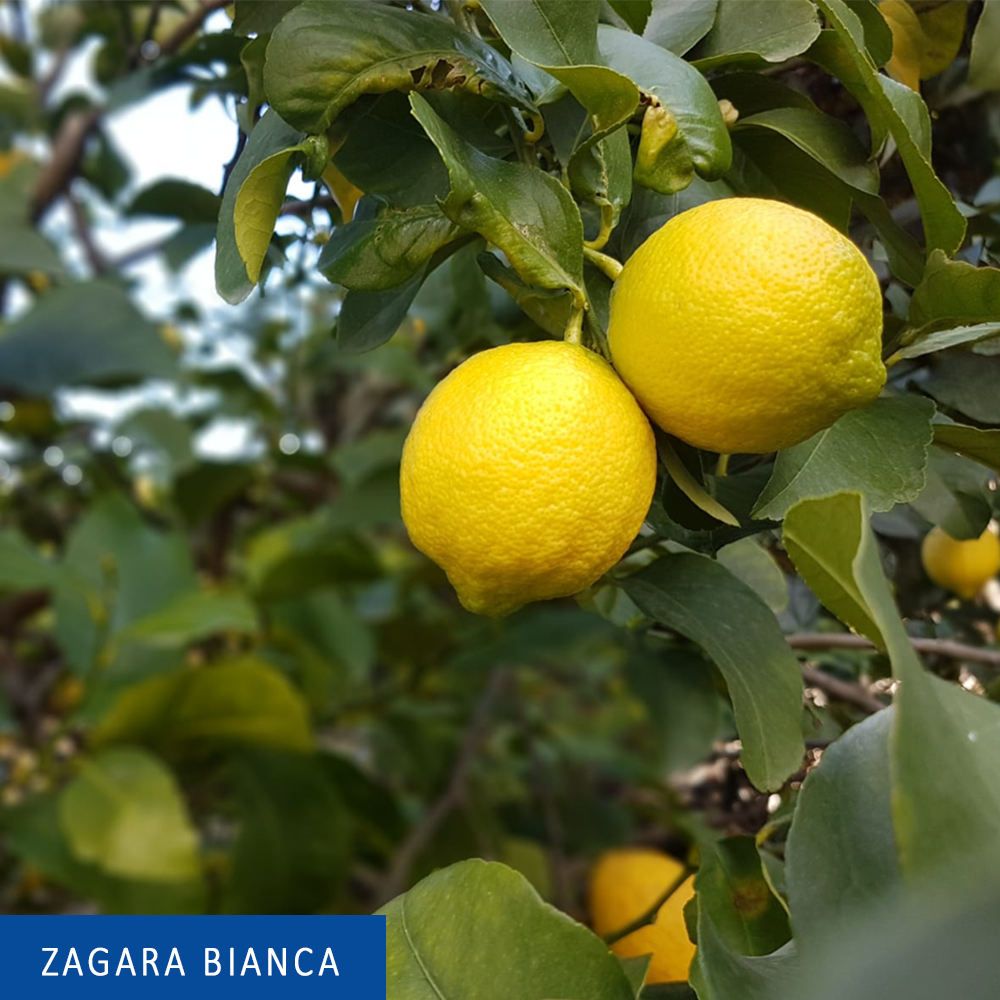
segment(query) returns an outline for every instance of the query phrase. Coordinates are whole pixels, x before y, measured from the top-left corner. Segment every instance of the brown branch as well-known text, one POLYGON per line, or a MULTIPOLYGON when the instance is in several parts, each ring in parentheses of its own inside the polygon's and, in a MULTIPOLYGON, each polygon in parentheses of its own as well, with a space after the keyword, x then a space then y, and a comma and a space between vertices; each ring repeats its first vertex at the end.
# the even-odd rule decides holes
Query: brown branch
POLYGON ((306 200, 294 200, 286 201, 282 206, 279 214, 283 216, 294 216, 302 218, 311 216, 314 209, 328 209, 338 207, 336 201, 330 195, 314 199, 306 200))
POLYGON ((869 714, 874 714, 887 706, 860 684, 842 680, 822 670, 803 664, 801 670, 804 681, 810 686, 821 690, 836 700, 853 705, 869 714))
POLYGON ((151 63, 161 56, 173 54, 190 38, 200 29, 206 19, 213 13, 228 6, 230 0, 200 0, 198 7, 159 45, 159 50, 151 57, 144 60, 151 63))
MULTIPOLYGON (((933 655, 943 656, 951 659, 978 662, 1000 667, 1000 650, 974 646, 951 640, 943 639, 913 638, 909 641, 917 652, 933 655)), ((876 647, 868 640, 860 636, 849 633, 799 633, 787 636, 787 642, 793 649, 804 650, 847 649, 867 651, 875 651, 876 647)))
POLYGON ((476 756, 487 734, 487 724, 495 702, 509 685, 511 675, 507 669, 497 669, 492 675, 462 739, 457 757, 446 790, 413 828, 397 853, 395 860, 382 885, 379 902, 384 903, 400 894, 407 885, 412 867, 448 815, 464 801, 467 782, 476 756))
POLYGON ((72 193, 67 192, 67 202, 73 222, 75 233, 83 248, 88 262, 95 275, 100 275, 108 269, 108 263, 103 253, 95 242, 88 218, 83 207, 79 201, 72 193))

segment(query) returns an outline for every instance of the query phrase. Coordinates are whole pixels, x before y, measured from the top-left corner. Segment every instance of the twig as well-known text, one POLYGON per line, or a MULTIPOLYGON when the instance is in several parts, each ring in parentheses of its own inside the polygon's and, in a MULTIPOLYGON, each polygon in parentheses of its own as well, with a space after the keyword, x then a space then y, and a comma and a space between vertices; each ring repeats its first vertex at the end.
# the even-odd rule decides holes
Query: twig
POLYGON ((279 215, 284 216, 293 216, 301 218, 309 218, 315 209, 330 209, 338 207, 335 199, 331 196, 321 196, 317 198, 306 200, 290 200, 283 203, 279 215))
POLYGON ((77 198, 71 193, 67 193, 67 202, 73 222, 75 232, 83 248, 89 264, 95 275, 99 275, 107 271, 108 263, 103 253, 97 245, 94 239, 90 224, 83 207, 77 198))
POLYGON ((151 62, 162 56, 173 54, 191 37, 199 30, 206 19, 213 13, 228 6, 229 0, 200 0, 198 7, 160 44, 158 50, 144 61, 151 62))
MULTIPOLYGON (((948 639, 912 638, 910 642, 914 649, 921 653, 944 656, 952 659, 979 662, 1000 667, 1000 650, 974 646, 948 639)), ((787 637, 788 644, 794 649, 807 650, 840 649, 875 650, 876 648, 870 641, 860 636, 849 633, 798 633, 787 637)))
POLYGON ((623 927, 604 937, 605 943, 609 946, 648 924, 654 923, 660 909, 666 902, 695 871, 686 865, 684 869, 653 904, 649 907, 639 916, 623 927))
POLYGON ((801 670, 804 681, 810 686, 818 688, 836 700, 854 705, 869 714, 875 714, 887 706, 859 684, 842 680, 824 671, 802 664, 801 670))
POLYGON ((494 672, 466 730, 446 790, 415 826, 397 853, 392 867, 384 880, 379 902, 387 902, 405 889, 413 865, 451 811, 461 804, 465 795, 467 781, 475 758, 485 738, 488 720, 495 702, 509 684, 511 674, 505 669, 499 669, 494 672))

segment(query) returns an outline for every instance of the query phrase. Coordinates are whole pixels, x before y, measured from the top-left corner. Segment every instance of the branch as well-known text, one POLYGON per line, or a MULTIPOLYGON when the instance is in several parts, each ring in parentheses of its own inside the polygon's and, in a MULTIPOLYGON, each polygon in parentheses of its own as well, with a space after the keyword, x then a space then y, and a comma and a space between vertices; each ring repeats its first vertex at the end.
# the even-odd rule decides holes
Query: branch
POLYGON ((469 775, 475 758, 486 736, 487 724, 495 702, 509 685, 511 674, 505 669, 498 669, 493 674, 478 704, 462 739, 458 755, 446 790, 416 825, 397 853, 396 858, 382 885, 380 903, 387 902, 401 893, 407 885, 412 867, 448 815, 463 802, 469 775))
POLYGON ((75 232, 83 248, 89 264, 96 276, 106 272, 108 265, 107 260, 95 241, 91 230, 90 223, 83 208, 78 199, 68 192, 67 201, 72 218, 75 232))
POLYGON ((169 55, 175 52, 200 29, 206 19, 213 13, 228 6, 230 0, 200 0, 198 7, 160 44, 157 52, 150 58, 143 60, 148 63, 164 55, 169 55))
MULTIPOLYGON (((917 652, 947 657, 953 659, 985 663, 1000 667, 1000 650, 974 646, 951 640, 943 639, 911 638, 911 644, 917 652)), ((860 636, 849 633, 798 633, 786 637, 789 645, 794 649, 804 650, 849 649, 868 651, 877 651, 877 647, 868 640, 860 636)))
POLYGON ((887 706, 860 684, 842 680, 824 671, 802 664, 801 670, 804 681, 810 686, 818 688, 836 700, 853 705, 871 715, 880 711, 887 706))

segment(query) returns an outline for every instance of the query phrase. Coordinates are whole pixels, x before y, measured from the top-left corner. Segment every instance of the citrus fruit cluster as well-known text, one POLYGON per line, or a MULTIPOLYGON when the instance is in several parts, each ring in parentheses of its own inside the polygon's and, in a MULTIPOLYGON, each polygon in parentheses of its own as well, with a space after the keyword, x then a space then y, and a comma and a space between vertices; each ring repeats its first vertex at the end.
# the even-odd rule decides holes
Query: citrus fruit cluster
POLYGON ((694 875, 681 880, 686 870, 681 863, 660 851, 649 849, 627 848, 607 852, 599 858, 591 874, 588 899, 592 928, 601 937, 613 937, 647 914, 672 887, 676 886, 659 908, 653 921, 613 941, 610 949, 622 959, 652 955, 646 980, 647 984, 687 981, 696 946, 689 939, 683 910, 694 894, 694 875))
POLYGON ((664 430, 696 446, 721 453, 766 453, 796 444, 878 395, 886 377, 881 358, 881 295, 877 279, 858 248, 824 221, 798 208, 762 199, 731 198, 708 203, 680 214, 654 233, 627 262, 613 288, 608 336, 612 364, 577 344, 553 342, 508 345, 483 352, 462 364, 438 385, 420 410, 404 448, 401 475, 402 514, 414 545, 443 567, 466 608, 489 615, 504 615, 531 601, 576 594, 594 582, 624 555, 643 523, 656 485, 656 448, 647 416, 664 430))

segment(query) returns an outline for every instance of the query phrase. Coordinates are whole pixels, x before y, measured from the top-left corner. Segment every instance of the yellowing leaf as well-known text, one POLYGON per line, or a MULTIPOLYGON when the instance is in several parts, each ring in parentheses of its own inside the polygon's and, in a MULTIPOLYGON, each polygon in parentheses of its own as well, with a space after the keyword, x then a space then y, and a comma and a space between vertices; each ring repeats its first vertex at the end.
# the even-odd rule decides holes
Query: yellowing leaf
POLYGON ((890 76, 914 90, 919 90, 921 64, 924 57, 925 43, 924 33, 920 20, 909 4, 902 0, 885 0, 879 6, 879 10, 892 31, 893 41, 893 54, 886 67, 890 76))
POLYGON ((968 11, 968 3, 964 0, 949 0, 949 2, 935 5, 926 4, 926 9, 915 7, 924 38, 924 49, 920 64, 920 79, 928 79, 942 72, 952 64, 959 53, 964 35, 968 11))
POLYGON ((323 173, 322 178, 340 210, 342 218, 345 223, 349 222, 353 217, 357 203, 364 193, 352 183, 331 163, 323 173))

